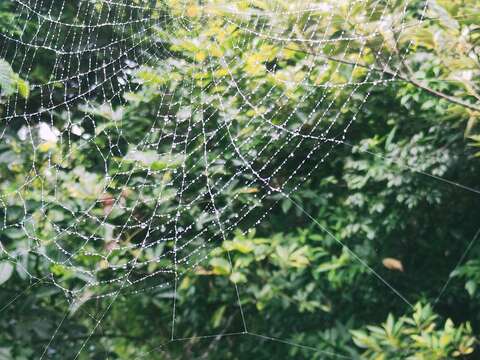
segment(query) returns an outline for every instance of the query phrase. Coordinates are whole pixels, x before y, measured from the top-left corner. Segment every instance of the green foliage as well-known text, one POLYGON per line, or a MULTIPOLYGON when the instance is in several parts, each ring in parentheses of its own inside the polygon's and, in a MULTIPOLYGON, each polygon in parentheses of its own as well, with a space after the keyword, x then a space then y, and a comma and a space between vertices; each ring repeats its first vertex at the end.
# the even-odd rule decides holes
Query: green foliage
POLYGON ((472 335, 472 329, 469 323, 455 327, 451 320, 447 319, 442 327, 438 328, 438 319, 429 305, 424 306, 417 304, 412 315, 402 317, 396 320, 390 313, 386 321, 380 326, 367 326, 367 331, 351 331, 356 345, 365 350, 364 357, 368 359, 382 360, 387 359, 431 360, 463 357, 473 352, 476 340, 472 335))
POLYGON ((4 60, 0 58, 0 96, 7 97, 17 92, 24 98, 28 98, 29 94, 29 86, 27 82, 19 77, 19 75, 14 72, 9 64, 4 60))
POLYGON ((451 273, 451 277, 459 277, 465 279, 465 289, 472 298, 478 295, 477 290, 480 283, 480 261, 476 259, 474 260, 470 260, 463 264, 455 271, 451 273))

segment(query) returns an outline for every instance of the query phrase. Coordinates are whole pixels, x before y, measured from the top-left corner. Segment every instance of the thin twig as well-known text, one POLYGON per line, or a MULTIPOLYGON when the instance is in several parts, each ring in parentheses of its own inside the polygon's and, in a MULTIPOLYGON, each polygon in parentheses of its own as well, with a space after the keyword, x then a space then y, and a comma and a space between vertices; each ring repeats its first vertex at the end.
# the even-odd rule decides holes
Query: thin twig
POLYGON ((372 71, 379 72, 383 74, 387 74, 395 78, 402 80, 411 84, 421 89, 430 94, 443 99, 450 102, 480 113, 480 107, 474 105, 464 101, 455 97, 433 89, 417 80, 396 72, 387 68, 383 69, 365 64, 354 62, 347 60, 334 57, 322 54, 317 54, 308 50, 300 49, 287 48, 285 49, 293 51, 302 52, 311 55, 320 57, 331 61, 340 63, 352 66, 356 66, 364 68, 372 71))

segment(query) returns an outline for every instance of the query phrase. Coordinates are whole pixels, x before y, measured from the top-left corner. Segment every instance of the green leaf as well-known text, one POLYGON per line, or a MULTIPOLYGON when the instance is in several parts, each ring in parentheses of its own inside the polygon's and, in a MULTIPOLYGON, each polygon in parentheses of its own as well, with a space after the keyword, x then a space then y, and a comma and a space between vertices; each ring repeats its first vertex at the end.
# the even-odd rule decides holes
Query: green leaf
POLYGON ((213 268, 213 273, 217 275, 229 275, 231 272, 231 268, 230 263, 226 260, 222 258, 212 258, 214 259, 210 260, 210 264, 213 268))
POLYGON ((253 242, 251 240, 245 239, 238 239, 236 238, 232 241, 225 241, 223 245, 224 248, 229 251, 237 251, 242 253, 245 254, 249 253, 253 251, 255 247, 253 242))
POLYGON ((1 94, 8 96, 12 95, 15 91, 16 90, 15 81, 14 76, 15 78, 15 74, 12 69, 10 65, 5 61, 1 59, 0 60, 0 84, 1 94))
POLYGON ((475 281, 471 280, 469 281, 467 281, 465 285, 465 288, 471 297, 473 297, 476 291, 477 285, 475 281))
POLYGON ((30 90, 28 82, 19 78, 17 80, 17 87, 18 91, 23 98, 28 98, 30 93, 30 90))
POLYGON ((1 94, 8 96, 13 95, 17 90, 21 96, 25 98, 29 97, 29 83, 22 79, 15 73, 10 65, 4 60, 0 59, 0 84, 1 94))
POLYGON ((4 262, 0 262, 0 285, 8 281, 12 274, 14 269, 14 267, 11 263, 7 261, 2 261, 4 262))
POLYGON ((222 319, 226 309, 226 307, 227 306, 223 305, 216 310, 212 317, 212 325, 214 328, 218 328, 221 324, 222 319))
POLYGON ((235 283, 246 283, 247 281, 247 279, 245 275, 239 272, 235 272, 230 275, 230 280, 235 283))
POLYGON ((288 213, 288 212, 292 205, 292 203, 289 199, 285 199, 282 203, 282 210, 285 214, 288 213))

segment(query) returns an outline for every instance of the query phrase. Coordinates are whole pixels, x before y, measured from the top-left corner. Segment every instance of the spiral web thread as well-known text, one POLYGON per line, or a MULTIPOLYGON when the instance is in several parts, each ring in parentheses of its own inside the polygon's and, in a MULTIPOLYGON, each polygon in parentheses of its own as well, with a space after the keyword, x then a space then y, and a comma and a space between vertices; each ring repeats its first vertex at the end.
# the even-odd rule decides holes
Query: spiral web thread
MULTIPOLYGON (((5 192, 0 198, 4 212, 2 231, 20 230, 29 242, 23 253, 11 253, 2 245, 3 254, 21 268, 19 257, 34 253, 50 264, 52 271, 40 280, 23 269, 32 280, 52 283, 62 290, 73 308, 86 300, 103 300, 108 304, 105 311, 95 318, 95 325, 77 353, 78 357, 117 298, 160 289, 173 289, 171 341, 184 341, 175 332, 177 287, 184 277, 207 262, 214 247, 230 239, 234 230, 244 234, 267 220, 270 212, 281 200, 288 199, 326 234, 343 246, 363 266, 410 306, 410 302, 365 262, 310 215, 291 196, 323 164, 338 146, 353 147, 345 139, 361 108, 346 121, 340 121, 343 109, 359 96, 365 104, 372 90, 398 80, 386 71, 393 58, 388 58, 383 72, 368 68, 361 82, 351 78, 343 83, 311 81, 317 70, 341 43, 344 50, 334 57, 344 61, 353 42, 360 43, 359 55, 351 67, 359 69, 367 40, 380 36, 377 31, 363 36, 360 31, 331 37, 329 31, 337 19, 327 6, 345 6, 347 21, 356 8, 365 4, 363 0, 339 2, 295 2, 287 9, 274 1, 269 2, 269 10, 259 10, 245 2, 176 2, 177 13, 167 12, 165 3, 152 1, 80 1, 14 0, 18 16, 26 24, 18 32, 1 34, 0 58, 7 60, 20 75, 30 82, 30 90, 42 103, 31 104, 17 93, 6 100, 1 139, 14 127, 19 142, 32 150, 31 168, 22 187, 5 192), (148 86, 152 79, 138 80, 137 76, 145 67, 164 69, 162 74, 177 71, 188 64, 177 58, 171 46, 177 43, 176 32, 194 31, 197 12, 211 19, 220 18, 223 27, 231 26, 244 35, 231 46, 236 55, 274 45, 284 51, 303 51, 298 47, 292 50, 292 44, 303 44, 308 51, 299 76, 291 73, 281 78, 265 92, 260 81, 246 93, 243 84, 249 75, 237 73, 235 69, 246 61, 243 57, 214 54, 208 47, 197 61, 203 66, 199 73, 186 73, 176 88, 160 83, 157 89, 158 101, 156 114, 144 132, 128 142, 128 127, 121 109, 127 96, 148 86), (65 189, 63 183, 68 177, 66 169, 74 163, 73 157, 83 152, 95 152, 104 173, 76 170, 73 188, 65 189), (50 72, 41 83, 34 83, 32 70, 41 57, 46 55, 51 59, 50 72), (10 223, 7 206, 15 201, 23 204, 21 221, 10 223), (84 283, 74 286, 57 275, 58 269, 74 272, 84 283), (40 220, 56 234, 46 242, 35 226, 40 220), (293 18, 304 21, 305 28, 285 29, 283 20, 293 18), (211 82, 199 91, 196 80, 205 72, 212 74, 211 82), (25 197, 39 192, 40 207, 32 210, 25 197), (297 89, 303 90, 293 107, 284 99, 297 89), (239 127, 234 123, 246 110, 255 114, 239 127), (223 174, 216 170, 226 163, 235 163, 235 171, 223 174), (340 88, 348 94, 340 104, 332 92, 340 88), (240 104, 234 112, 227 94, 233 92, 240 104), (57 209, 72 216, 68 221, 56 219, 57 209), (64 22, 66 11, 73 11, 74 23, 64 22), (37 25, 35 32, 28 31, 27 20, 37 25), (90 199, 72 203, 78 193, 90 199), (200 209, 193 219, 187 213, 196 207, 200 209), (150 207, 147 218, 141 218, 144 206, 150 207), (313 102, 315 106, 304 113, 304 104, 313 102), (96 141, 100 136, 105 140, 104 149, 96 141), (121 223, 111 221, 121 211, 121 223), (294 171, 284 172, 293 160, 294 171), (59 116, 64 119, 62 128, 57 127, 59 116), (124 241, 134 233, 136 242, 124 241), (212 95, 211 87, 218 87, 217 95, 212 95), (283 113, 289 114, 280 121, 275 120, 283 113), (229 192, 234 187, 244 191, 229 192), (149 40, 154 33, 158 41, 149 40), (281 175, 282 183, 274 181, 281 175)), ((198 339, 242 335, 308 348, 288 341, 248 331, 248 319, 242 307, 241 286, 232 278, 243 327, 238 332, 199 336, 198 339)), ((405 27, 420 25, 429 3, 424 4, 419 21, 412 25, 405 16, 410 3, 406 1, 400 18, 392 20, 388 10, 389 0, 382 8, 379 24, 401 33, 405 27)), ((471 191, 477 191, 410 167, 425 175, 471 191)), ((380 8, 379 2, 372 5, 366 21, 380 8)), ((227 249, 226 260, 233 270, 232 257, 227 249)), ((63 320, 49 341, 54 340, 61 328, 63 320)), ((274 76, 277 69, 265 68, 268 74, 274 76)), ((342 69, 339 63, 331 77, 342 69)), ((221 47, 220 42, 213 36, 213 43, 221 47)), ((48 353, 49 342, 40 358, 48 353)))

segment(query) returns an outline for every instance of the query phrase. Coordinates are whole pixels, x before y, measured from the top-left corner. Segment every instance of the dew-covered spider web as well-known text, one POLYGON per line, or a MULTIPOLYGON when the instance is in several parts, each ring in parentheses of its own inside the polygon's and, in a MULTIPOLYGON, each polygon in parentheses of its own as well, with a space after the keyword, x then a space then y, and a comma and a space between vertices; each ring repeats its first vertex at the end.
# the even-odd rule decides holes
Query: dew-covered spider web
MULTIPOLYGON (((86 302, 100 301, 106 304, 76 354, 88 353, 90 337, 98 331, 111 306, 120 298, 161 291, 171 306, 171 342, 183 340, 189 323, 177 323, 177 291, 189 273, 227 275, 230 280, 224 291, 235 293, 239 328, 229 328, 222 334, 196 332, 197 337, 252 335, 260 341, 285 341, 251 330, 242 299, 243 274, 235 272, 230 251, 240 249, 233 237, 244 236, 268 220, 271 211, 287 201, 325 234, 338 242, 377 281, 411 306, 395 285, 381 277, 356 250, 345 246, 294 198, 295 192, 341 151, 363 151, 348 139, 372 92, 397 81, 403 57, 407 56, 411 45, 401 36, 421 24, 429 9, 428 2, 406 1, 393 12, 397 2, 391 0, 297 1, 78 0, 14 0, 19 25, 0 35, 0 66, 7 67, 25 81, 5 101, 1 121, 1 141, 10 149, 0 155, 10 163, 9 186, 2 188, 0 203, 2 209, 1 230, 24 245, 12 252, 7 244, 2 244, 3 255, 22 269, 24 278, 58 288, 74 312, 86 302), (29 255, 41 259, 43 278, 29 274, 26 262, 29 255), (226 251, 220 254, 216 248, 223 245, 226 251), (43 74, 33 72, 41 66, 43 74)), ((422 169, 422 164, 401 163, 401 169, 425 174, 429 180, 460 187, 422 169)), ((62 333, 62 321, 51 335, 51 342, 62 333)), ((49 343, 37 358, 49 358, 49 343)), ((285 346, 302 346, 287 341, 285 346)))

